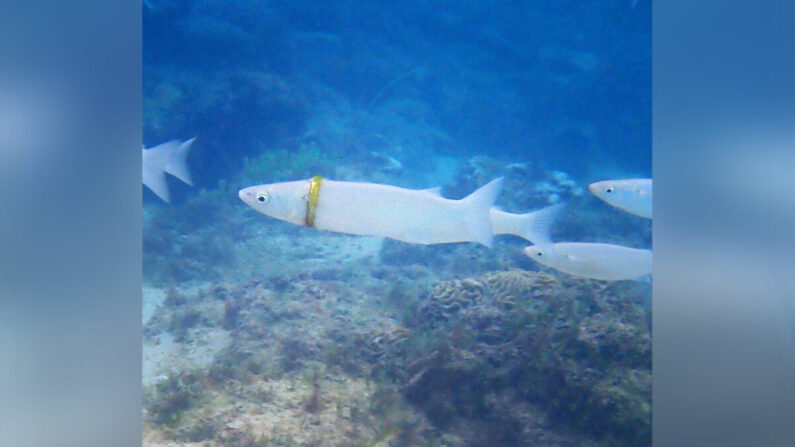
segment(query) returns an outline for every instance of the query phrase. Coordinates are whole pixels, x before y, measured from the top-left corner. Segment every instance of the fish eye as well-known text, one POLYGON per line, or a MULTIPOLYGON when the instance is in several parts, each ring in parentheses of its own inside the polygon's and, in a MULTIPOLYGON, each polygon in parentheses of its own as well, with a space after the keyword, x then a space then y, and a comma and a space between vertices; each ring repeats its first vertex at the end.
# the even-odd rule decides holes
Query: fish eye
POLYGON ((256 198, 260 203, 266 203, 269 201, 270 197, 268 193, 266 193, 262 192, 264 193, 259 193, 256 198))
POLYGON ((614 192, 614 188, 612 186, 605 188, 605 192, 611 194, 614 192))
POLYGON ((537 252, 537 256, 543 256, 543 252, 542 250, 538 250, 537 252))

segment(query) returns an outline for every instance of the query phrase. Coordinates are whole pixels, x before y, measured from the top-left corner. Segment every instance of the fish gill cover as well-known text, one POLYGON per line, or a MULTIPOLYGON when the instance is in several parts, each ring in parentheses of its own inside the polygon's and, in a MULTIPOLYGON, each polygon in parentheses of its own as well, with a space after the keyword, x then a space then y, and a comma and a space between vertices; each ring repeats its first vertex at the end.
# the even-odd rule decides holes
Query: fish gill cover
POLYGON ((651 177, 651 2, 622 0, 602 2, 350 1, 151 1, 144 2, 144 143, 148 146, 197 137, 187 160, 194 188, 168 178, 170 205, 144 190, 144 439, 146 445, 503 446, 526 445, 651 446, 651 288, 648 282, 606 282, 578 278, 544 267, 521 253, 528 242, 511 235, 497 235, 492 248, 470 243, 424 245, 320 231, 270 219, 252 211, 236 197, 242 187, 322 176, 333 180, 380 183, 418 189, 440 186, 442 196, 458 200, 495 178, 505 177, 496 205, 511 213, 524 213, 565 201, 568 207, 552 226, 552 241, 602 242, 638 248, 651 248, 651 222, 614 209, 588 193, 587 184, 603 179, 651 177))

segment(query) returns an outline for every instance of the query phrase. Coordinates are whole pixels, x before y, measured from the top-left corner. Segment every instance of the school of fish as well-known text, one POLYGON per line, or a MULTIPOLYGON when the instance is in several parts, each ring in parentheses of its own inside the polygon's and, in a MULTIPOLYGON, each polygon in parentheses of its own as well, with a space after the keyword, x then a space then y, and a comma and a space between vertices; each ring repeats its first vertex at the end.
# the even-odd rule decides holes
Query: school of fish
MULTIPOLYGON (((633 248, 611 244, 584 242, 557 242, 559 243, 539 244, 525 248, 524 253, 532 259, 544 265, 569 274, 586 278, 605 280, 630 280, 647 278, 652 272, 652 250, 633 248)), ((613 206, 635 215, 651 219, 652 215, 652 179, 627 179, 595 182, 589 185, 589 189, 595 196, 613 206)))
MULTIPOLYGON (((651 251, 601 243, 551 242, 549 230, 564 206, 559 204, 524 214, 506 213, 493 205, 501 190, 503 179, 498 177, 461 200, 446 199, 439 194, 440 188, 415 190, 373 183, 332 181, 317 176, 311 179, 254 186, 239 190, 240 199, 256 211, 280 220, 317 229, 359 235, 384 237, 411 243, 429 244, 459 242, 475 242, 491 247, 494 235, 513 234, 534 243, 523 251, 527 256, 544 265, 575 276, 604 280, 640 279, 652 273, 651 251)), ((588 186, 594 195, 614 206, 642 217, 651 218, 651 179, 634 179, 598 182, 588 186)))
MULTIPOLYGON (((652 250, 592 242, 553 242, 550 237, 551 228, 564 206, 559 204, 522 214, 505 212, 494 205, 503 185, 503 178, 496 178, 459 201, 441 197, 440 187, 417 190, 388 185, 360 182, 333 181, 317 176, 310 179, 245 187, 239 191, 239 198, 252 209, 276 219, 321 230, 358 235, 383 237, 411 243, 426 244, 473 242, 491 247, 495 235, 512 234, 533 243, 522 251, 526 256, 543 265, 574 276, 603 280, 629 280, 650 277, 652 270, 652 250)), ((148 149, 142 148, 143 184, 164 201, 169 202, 170 196, 165 174, 169 174, 192 186, 192 180, 186 162, 187 155, 195 138, 181 142, 173 140, 148 149)), ((626 179, 601 181, 590 184, 588 188, 596 197, 617 208, 643 218, 652 219, 652 179, 626 179)))

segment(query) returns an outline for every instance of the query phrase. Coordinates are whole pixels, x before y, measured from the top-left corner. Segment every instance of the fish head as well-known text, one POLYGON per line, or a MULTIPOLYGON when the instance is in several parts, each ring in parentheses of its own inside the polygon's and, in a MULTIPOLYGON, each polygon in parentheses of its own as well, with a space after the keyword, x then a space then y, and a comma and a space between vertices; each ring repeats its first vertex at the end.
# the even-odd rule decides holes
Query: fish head
POLYGON ((543 246, 537 245, 533 245, 527 247, 523 250, 524 254, 542 265, 553 267, 556 263, 557 252, 553 249, 552 245, 547 245, 543 246))
POLYGON ((651 219, 652 193, 651 179, 628 179, 626 180, 609 180, 592 183, 588 187, 591 192, 598 198, 613 206, 634 214, 651 219))
POLYGON ((305 223, 307 207, 307 198, 310 186, 310 180, 284 182, 247 187, 239 191, 239 198, 250 207, 257 211, 270 217, 300 225, 305 223))
POLYGON ((589 185, 589 189, 595 196, 611 205, 630 212, 638 206, 638 202, 642 199, 640 191, 635 185, 635 182, 631 180, 609 180, 594 183, 589 185))
POLYGON ((597 197, 603 200, 608 201, 609 198, 616 195, 617 191, 619 190, 619 186, 616 181, 608 180, 606 181, 601 181, 592 183, 588 187, 589 191, 597 197))

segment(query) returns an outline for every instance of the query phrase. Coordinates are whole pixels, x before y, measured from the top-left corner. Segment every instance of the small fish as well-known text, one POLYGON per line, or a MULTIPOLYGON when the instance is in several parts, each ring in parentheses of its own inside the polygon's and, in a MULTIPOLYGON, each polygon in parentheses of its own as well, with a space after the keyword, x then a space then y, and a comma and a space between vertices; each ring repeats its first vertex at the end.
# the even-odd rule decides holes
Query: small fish
POLYGON ((611 180, 596 182, 589 185, 589 190, 597 197, 611 205, 638 216, 650 219, 652 218, 652 179, 628 179, 626 180, 611 180))
POLYGON ((165 172, 192 186, 192 179, 186 163, 186 158, 191 146, 195 139, 195 137, 183 142, 173 140, 148 149, 142 147, 142 183, 164 201, 169 203, 170 197, 167 182, 165 176, 165 172))
POLYGON ((457 200, 446 199, 441 196, 438 188, 415 190, 380 184, 326 180, 319 175, 311 179, 262 185, 245 188, 239 191, 239 198, 254 210, 274 218, 299 225, 348 234, 385 237, 410 243, 429 244, 461 242, 475 242, 491 247, 493 239, 490 211, 503 186, 503 177, 493 180, 463 199, 457 200))
POLYGON ((652 250, 630 248, 613 244, 594 243, 560 242, 547 245, 525 247, 524 252, 527 256, 544 265, 572 275, 599 280, 616 280, 639 279, 652 273, 652 250))

